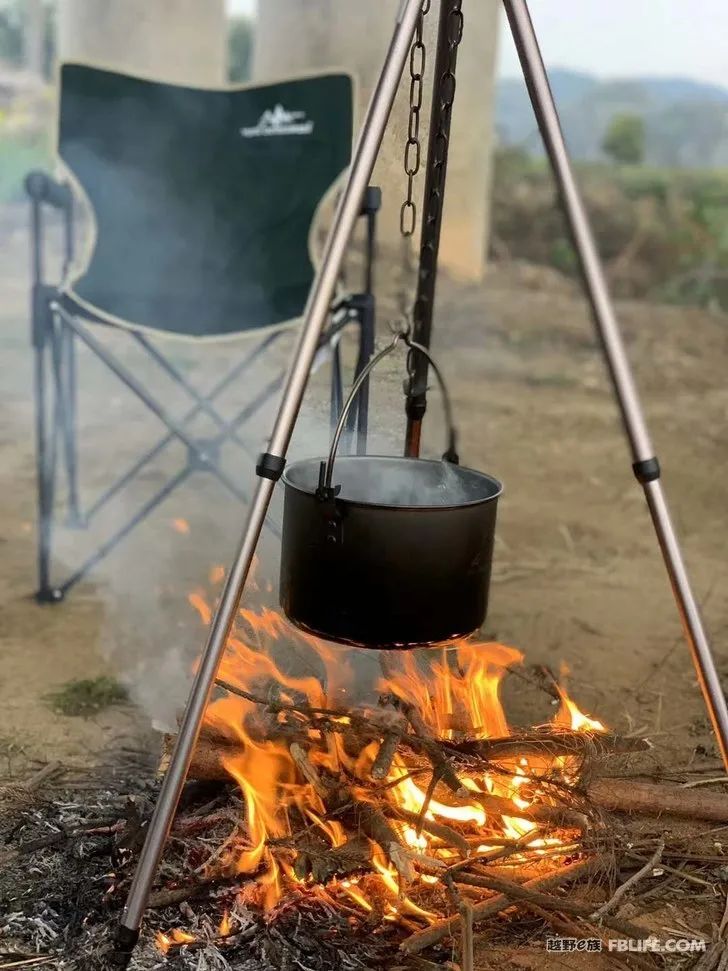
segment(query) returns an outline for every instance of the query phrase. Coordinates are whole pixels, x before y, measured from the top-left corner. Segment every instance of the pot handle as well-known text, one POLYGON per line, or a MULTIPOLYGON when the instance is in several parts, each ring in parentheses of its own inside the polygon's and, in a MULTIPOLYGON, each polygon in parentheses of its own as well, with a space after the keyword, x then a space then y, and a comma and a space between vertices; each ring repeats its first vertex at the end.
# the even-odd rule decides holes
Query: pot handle
POLYGON ((377 365, 394 351, 401 341, 411 350, 417 352, 426 357, 435 375, 442 394, 448 433, 448 447, 442 459, 453 464, 459 464, 457 449, 457 432, 454 425, 452 405, 449 393, 442 372, 426 347, 411 340, 408 332, 396 332, 390 344, 377 353, 364 368, 355 382, 343 407, 335 430, 327 461, 321 463, 319 482, 317 495, 322 501, 337 495, 340 487, 332 487, 333 469, 340 441, 348 414, 363 384, 377 365))

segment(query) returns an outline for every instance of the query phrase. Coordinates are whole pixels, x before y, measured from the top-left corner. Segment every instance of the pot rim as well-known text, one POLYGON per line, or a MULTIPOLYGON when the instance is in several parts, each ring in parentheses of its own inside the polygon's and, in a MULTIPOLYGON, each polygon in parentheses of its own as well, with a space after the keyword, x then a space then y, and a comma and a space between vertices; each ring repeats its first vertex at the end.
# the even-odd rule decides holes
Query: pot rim
MULTIPOLYGON (((337 497, 336 502, 345 505, 371 509, 422 512, 440 512, 456 510, 482 505, 497 500, 502 494, 504 490, 503 484, 492 475, 462 465, 452 465, 454 469, 461 470, 489 482, 496 487, 492 495, 479 499, 470 500, 466 502, 431 505, 393 504, 337 497)), ((349 455, 340 457, 336 463, 350 462, 379 461, 383 460, 433 465, 441 465, 445 460, 425 459, 401 456, 383 455, 349 455)), ((282 480, 286 488, 290 488, 307 496, 315 497, 315 489, 309 489, 291 481, 289 474, 292 470, 309 465, 317 467, 326 459, 315 457, 296 461, 287 466, 282 475, 282 480)))

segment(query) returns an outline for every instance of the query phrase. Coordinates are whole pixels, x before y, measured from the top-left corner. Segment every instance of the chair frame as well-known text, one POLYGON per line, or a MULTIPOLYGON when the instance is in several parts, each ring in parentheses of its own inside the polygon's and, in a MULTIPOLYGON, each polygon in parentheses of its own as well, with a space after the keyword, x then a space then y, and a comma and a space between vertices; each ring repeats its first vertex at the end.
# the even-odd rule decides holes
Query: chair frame
MULTIPOLYGON (((229 441, 251 456, 251 449, 238 432, 282 387, 286 371, 281 371, 229 420, 223 417, 213 402, 248 369, 286 332, 283 327, 270 331, 206 392, 199 391, 159 349, 146 330, 118 327, 82 308, 64 293, 62 286, 45 282, 46 209, 56 209, 62 216, 63 236, 61 281, 66 277, 75 255, 75 203, 71 185, 42 172, 31 172, 24 183, 30 202, 31 257, 31 342, 33 346, 38 527, 37 536, 37 602, 56 605, 195 471, 208 471, 237 499, 245 504, 249 498, 223 470, 220 463, 221 447, 229 441), (77 406, 78 381, 76 351, 80 339, 166 427, 166 433, 83 510, 79 487, 77 406), (56 496, 61 455, 67 484, 66 527, 82 529, 174 441, 181 441, 187 449, 187 463, 154 493, 138 510, 61 582, 53 582, 53 537, 58 524, 56 496), (94 334, 95 324, 126 332, 175 384, 189 395, 192 407, 178 419, 150 393, 129 367, 94 334), (218 432, 209 439, 195 437, 187 427, 202 411, 215 423, 218 432)), ((359 346, 354 378, 358 377, 374 351, 376 308, 373 286, 377 214, 381 206, 381 191, 370 186, 360 212, 367 223, 363 290, 340 299, 331 309, 330 324, 320 343, 332 350, 331 421, 336 422, 343 402, 343 368, 338 338, 343 330, 353 324, 358 328, 359 346)), ((347 426, 360 454, 366 450, 368 423, 368 387, 364 388, 347 426)), ((276 524, 268 522, 269 528, 278 535, 276 524)))

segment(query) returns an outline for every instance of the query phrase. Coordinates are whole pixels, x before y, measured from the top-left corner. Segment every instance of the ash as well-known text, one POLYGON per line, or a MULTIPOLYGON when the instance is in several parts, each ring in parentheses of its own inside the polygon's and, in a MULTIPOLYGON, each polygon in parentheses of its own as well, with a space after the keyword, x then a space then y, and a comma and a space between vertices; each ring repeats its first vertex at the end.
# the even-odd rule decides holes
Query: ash
MULTIPOLYGON (((12 785, 0 789, 0 963, 38 959, 28 967, 50 967, 73 971, 101 971, 115 967, 112 958, 114 936, 158 786, 152 766, 142 759, 113 770, 103 769, 91 777, 64 779, 52 786, 12 785)), ((396 957, 399 940, 394 926, 377 937, 363 919, 343 910, 323 893, 292 895, 265 916, 241 901, 240 889, 243 878, 195 887, 189 871, 190 841, 198 838, 209 847, 230 834, 230 820, 238 810, 230 786, 187 785, 181 810, 191 832, 198 819, 202 835, 171 838, 158 878, 159 886, 146 919, 142 938, 128 967, 132 971, 177 968, 198 971, 358 971, 362 969, 435 967, 422 959, 396 957), (168 933, 178 927, 195 937, 189 945, 172 944, 165 955, 158 947, 157 932, 168 933), (180 886, 190 888, 185 898, 166 903, 180 886), (219 927, 223 914, 229 925, 222 940, 219 927)))

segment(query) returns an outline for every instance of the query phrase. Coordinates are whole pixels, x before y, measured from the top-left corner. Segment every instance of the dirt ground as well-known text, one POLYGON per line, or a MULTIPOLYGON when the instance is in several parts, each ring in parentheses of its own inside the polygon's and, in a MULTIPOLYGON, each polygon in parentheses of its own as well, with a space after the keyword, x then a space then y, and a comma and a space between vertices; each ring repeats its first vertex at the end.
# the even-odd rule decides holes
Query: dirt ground
MULTIPOLYGON (((494 268, 482 286, 442 280, 433 344, 451 385, 465 463, 497 475, 507 487, 500 508, 495 573, 486 633, 523 649, 529 662, 569 666, 572 692, 582 707, 620 731, 647 734, 656 744, 646 766, 678 769, 695 760, 718 765, 717 754, 640 489, 632 478, 629 458, 584 301, 572 285, 548 271, 514 265, 494 268)), ((0 776, 23 775, 38 760, 57 759, 77 766, 112 758, 119 748, 154 746, 151 720, 169 724, 183 697, 189 663, 205 633, 185 599, 190 588, 205 587, 211 566, 229 563, 242 521, 241 507, 203 476, 174 496, 57 607, 35 603, 35 506, 32 361, 28 337, 27 239, 22 208, 0 215, 0 349, 3 365, 0 386, 0 654, 0 776), (108 671, 129 685, 135 704, 115 707, 88 719, 55 714, 45 696, 70 679, 93 677, 108 671), (176 532, 174 519, 187 520, 189 532, 176 532)), ((728 401, 728 322, 725 317, 689 309, 624 302, 618 308, 689 566, 728 685, 728 562, 725 543, 728 401)), ((86 352, 81 352, 82 491, 87 502, 160 433, 158 423, 86 352)), ((401 421, 401 373, 394 365, 375 382, 372 413, 377 448, 396 447, 401 421)), ((293 454, 320 453, 324 438, 326 368, 320 369, 312 384, 293 454)), ((59 530, 59 575, 120 520, 109 515, 84 531, 59 530)), ((229 345, 200 349, 185 344, 174 357, 204 387, 231 354, 229 345)), ((129 513, 185 458, 179 448, 145 475, 122 508, 129 513)), ((515 721, 534 722, 545 717, 529 694, 509 689, 507 703, 515 721)), ((436 455, 443 439, 439 405, 433 403, 425 450, 436 455)), ((243 399, 269 375, 270 362, 233 392, 243 399)), ((183 399, 155 377, 154 388, 180 414, 183 399)), ((262 419, 249 434, 252 449, 258 448, 268 428, 262 419)), ((242 486, 252 482, 252 467, 230 462, 242 486)), ((262 565, 275 581, 272 552, 262 565)), ((276 355, 283 358, 291 340, 285 336, 276 355)))

